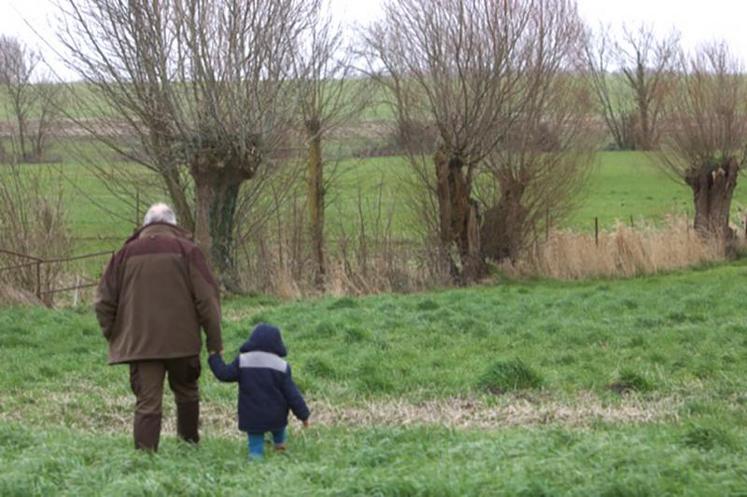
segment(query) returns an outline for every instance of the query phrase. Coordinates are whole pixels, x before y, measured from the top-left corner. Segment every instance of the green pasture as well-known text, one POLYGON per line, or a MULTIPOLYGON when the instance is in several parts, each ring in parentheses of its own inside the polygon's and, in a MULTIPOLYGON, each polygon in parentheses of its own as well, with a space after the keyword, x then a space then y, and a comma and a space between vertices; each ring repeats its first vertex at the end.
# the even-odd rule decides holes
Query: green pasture
MULTIPOLYGON (((661 223, 669 215, 692 215, 693 210, 691 190, 685 185, 676 181, 669 176, 658 166, 653 158, 639 152, 599 152, 596 157, 595 167, 584 190, 575 201, 577 207, 565 222, 563 227, 584 231, 593 231, 595 217, 599 219, 600 226, 610 228, 617 222, 631 223, 633 217, 633 224, 647 223, 661 223)), ((732 207, 735 221, 747 202, 747 185, 738 184, 732 207)))
MULTIPOLYGON (((575 200, 576 208, 560 227, 592 232, 597 217, 602 228, 612 228, 617 221, 629 224, 660 223, 669 215, 692 215, 691 190, 671 179, 644 154, 632 152, 601 152, 597 154, 595 168, 582 194, 575 200)), ((412 173, 405 159, 400 157, 382 157, 363 159, 344 159, 335 166, 335 178, 329 187, 326 220, 329 237, 337 237, 344 233, 356 234, 361 216, 369 224, 378 218, 383 226, 388 226, 395 238, 408 238, 417 232, 418 217, 410 210, 411 194, 407 184, 412 180, 412 173)), ((133 199, 118 198, 105 187, 88 166, 73 160, 50 166, 27 166, 31 168, 47 168, 51 185, 62 184, 65 190, 70 222, 80 249, 110 249, 118 246, 118 240, 133 231, 137 208, 133 199)), ((747 197, 747 186, 743 182, 738 185, 733 199, 732 221, 742 226, 747 197)), ((140 214, 150 201, 163 200, 159 195, 143 191, 140 214)), ((109 166, 138 170, 139 166, 125 163, 113 163, 109 166)), ((297 206, 304 209, 304 200, 300 198, 297 206)))
POLYGON ((0 310, 0 496, 173 495, 448 496, 742 496, 747 485, 747 328, 742 295, 747 279, 747 263, 741 262, 666 275, 620 281, 499 283, 495 285, 414 295, 385 295, 362 298, 330 298, 283 303, 264 297, 229 299, 224 306, 225 357, 230 360, 255 323, 266 321, 281 326, 296 380, 312 408, 312 426, 304 431, 292 420, 287 455, 270 454, 263 463, 247 463, 245 439, 235 428, 236 385, 219 384, 205 367, 202 379, 203 439, 198 449, 178 443, 173 436, 173 400, 166 396, 166 426, 159 455, 137 454, 130 446, 132 403, 126 366, 107 367, 105 344, 89 308, 53 311, 31 307, 0 310), (439 418, 438 408, 455 414, 439 418))

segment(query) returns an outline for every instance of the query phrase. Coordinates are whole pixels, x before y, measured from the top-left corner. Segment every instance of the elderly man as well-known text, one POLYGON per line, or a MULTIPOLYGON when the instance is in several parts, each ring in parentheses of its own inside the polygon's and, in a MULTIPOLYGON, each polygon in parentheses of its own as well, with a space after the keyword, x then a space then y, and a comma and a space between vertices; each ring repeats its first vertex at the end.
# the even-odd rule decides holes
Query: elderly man
POLYGON ((222 350, 219 290, 201 251, 191 240, 190 234, 176 226, 176 217, 166 204, 154 204, 146 213, 143 227, 133 235, 111 259, 98 286, 95 309, 103 334, 109 345, 109 364, 129 363, 131 388, 136 397, 134 428, 135 448, 157 451, 161 428, 163 385, 166 376, 175 397, 177 409, 177 431, 179 438, 192 443, 198 443, 199 401, 198 379, 201 371, 199 354, 201 346, 200 327, 207 335, 207 349, 211 354, 222 350))

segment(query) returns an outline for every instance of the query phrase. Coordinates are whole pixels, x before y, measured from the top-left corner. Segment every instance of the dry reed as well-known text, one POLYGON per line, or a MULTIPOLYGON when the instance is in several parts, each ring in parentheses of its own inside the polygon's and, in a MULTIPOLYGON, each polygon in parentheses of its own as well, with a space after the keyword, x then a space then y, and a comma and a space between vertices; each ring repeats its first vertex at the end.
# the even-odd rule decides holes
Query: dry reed
MULTIPOLYGON (((313 295, 361 295, 384 292, 402 292, 421 291, 449 285, 448 271, 439 261, 437 247, 424 241, 418 242, 395 241, 386 233, 366 239, 342 239, 328 252, 327 271, 324 289, 314 286, 311 258, 307 251, 288 248, 305 246, 303 240, 289 244, 263 242, 248 249, 242 273, 252 277, 244 282, 249 290, 270 293, 283 298, 297 298, 313 295)), ((624 278, 672 270, 725 260, 727 252, 724 242, 705 239, 697 235, 684 217, 670 217, 664 225, 645 224, 634 228, 618 223, 614 229, 600 232, 597 241, 594 235, 562 230, 551 232, 546 242, 534 245, 517 263, 500 265, 503 274, 513 278, 538 277, 565 280, 578 280, 594 278, 624 278)))
POLYGON ((619 222, 613 230, 600 232, 597 240, 593 234, 585 234, 568 231, 553 231, 545 243, 538 244, 519 262, 513 265, 505 264, 501 268, 511 276, 534 276, 565 280, 576 280, 600 277, 616 278, 650 274, 724 260, 726 252, 724 242, 704 239, 694 232, 685 217, 670 217, 664 226, 645 225, 634 229, 619 222))

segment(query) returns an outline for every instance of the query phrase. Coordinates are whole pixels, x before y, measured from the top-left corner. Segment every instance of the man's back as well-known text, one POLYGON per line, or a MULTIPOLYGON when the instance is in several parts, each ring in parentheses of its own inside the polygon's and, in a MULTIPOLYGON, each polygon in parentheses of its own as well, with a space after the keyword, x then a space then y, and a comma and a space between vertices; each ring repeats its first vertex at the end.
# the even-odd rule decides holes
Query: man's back
POLYGON ((200 326, 205 327, 208 338, 208 349, 220 351, 220 313, 218 289, 208 269, 202 252, 188 239, 187 233, 175 226, 165 223, 154 223, 145 227, 135 234, 111 260, 102 279, 96 302, 96 312, 105 335, 109 341, 109 363, 115 363, 154 359, 166 359, 199 355, 201 343, 200 326))

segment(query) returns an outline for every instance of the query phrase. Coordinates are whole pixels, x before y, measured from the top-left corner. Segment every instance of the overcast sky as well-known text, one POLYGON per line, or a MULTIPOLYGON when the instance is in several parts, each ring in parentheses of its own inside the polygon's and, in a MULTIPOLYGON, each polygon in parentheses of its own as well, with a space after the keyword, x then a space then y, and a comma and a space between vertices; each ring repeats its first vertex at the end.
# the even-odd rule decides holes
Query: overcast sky
MULTIPOLYGON (((747 0, 577 0, 583 19, 595 26, 601 23, 618 25, 622 23, 637 24, 643 22, 653 24, 658 31, 667 32, 674 28, 681 32, 684 45, 690 48, 703 41, 726 40, 743 61, 747 61, 747 28, 743 25, 747 15, 747 0)), ((42 47, 43 43, 27 24, 33 25, 35 30, 50 42, 54 44, 53 19, 55 9, 53 0, 0 0, 0 34, 13 35, 34 46, 42 47)), ((344 20, 363 23, 375 18, 380 14, 380 0, 331 0, 334 12, 344 20)), ((51 59, 51 55, 47 49, 44 55, 51 59)), ((61 69, 58 63, 55 68, 61 69)))

